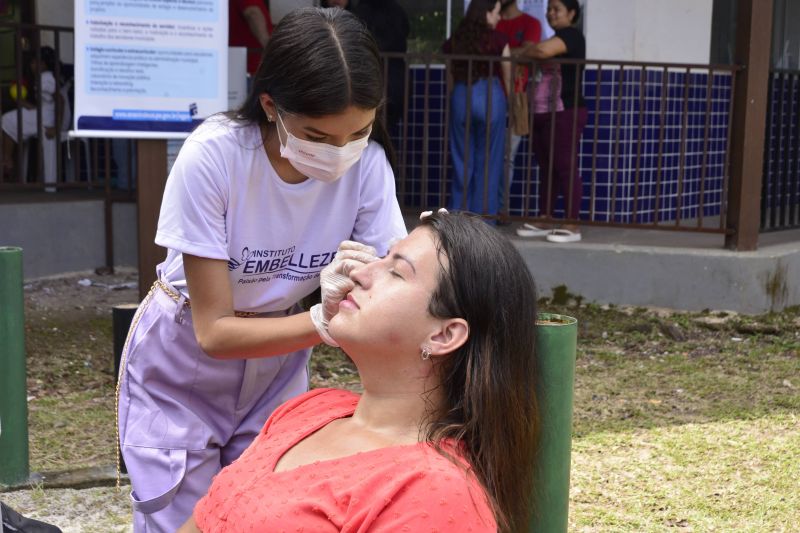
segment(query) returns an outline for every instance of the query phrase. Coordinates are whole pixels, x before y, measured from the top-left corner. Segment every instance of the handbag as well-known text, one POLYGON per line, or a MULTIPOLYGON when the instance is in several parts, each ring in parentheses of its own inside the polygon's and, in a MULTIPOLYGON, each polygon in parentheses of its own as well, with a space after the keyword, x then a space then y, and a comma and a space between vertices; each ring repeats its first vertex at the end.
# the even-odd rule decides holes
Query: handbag
POLYGON ((556 66, 546 66, 537 72, 533 101, 534 105, 534 113, 548 113, 554 111, 559 112, 564 110, 564 106, 561 97, 561 80, 560 69, 556 66))
POLYGON ((524 90, 519 92, 513 92, 511 96, 511 119, 512 133, 517 136, 524 136, 529 134, 529 120, 530 122, 528 95, 527 91, 524 90))

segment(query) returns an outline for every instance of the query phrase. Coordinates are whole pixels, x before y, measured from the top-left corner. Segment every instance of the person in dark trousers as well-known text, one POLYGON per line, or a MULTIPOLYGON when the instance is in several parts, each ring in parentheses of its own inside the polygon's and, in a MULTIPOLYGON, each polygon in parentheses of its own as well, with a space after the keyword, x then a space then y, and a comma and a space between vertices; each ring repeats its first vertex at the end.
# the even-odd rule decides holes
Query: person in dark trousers
MULTIPOLYGON (((554 112, 534 113, 533 147, 540 168, 540 181, 539 210, 540 216, 552 216, 555 200, 559 194, 564 198, 565 219, 578 220, 582 195, 582 183, 578 166, 578 143, 587 121, 587 112, 581 90, 581 69, 579 65, 566 64, 560 66, 555 86, 560 88, 559 93, 552 95, 561 102, 554 112)), ((548 23, 556 31, 554 36, 535 45, 527 45, 515 52, 518 57, 540 60, 556 58, 586 59, 586 45, 583 33, 575 26, 579 20, 581 8, 577 0, 549 0, 547 12, 548 23)), ((557 228, 538 227, 528 224, 518 230, 518 234, 531 237, 544 236, 551 242, 576 242, 582 240, 578 224, 570 223, 557 228)))

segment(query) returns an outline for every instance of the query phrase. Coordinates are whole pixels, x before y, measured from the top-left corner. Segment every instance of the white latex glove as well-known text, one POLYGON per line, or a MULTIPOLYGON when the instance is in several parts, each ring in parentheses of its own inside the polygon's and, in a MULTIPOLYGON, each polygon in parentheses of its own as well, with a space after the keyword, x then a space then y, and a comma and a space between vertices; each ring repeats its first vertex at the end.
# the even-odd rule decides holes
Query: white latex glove
POLYGON ((310 310, 311 318, 322 340, 332 346, 339 346, 328 334, 328 325, 330 320, 338 311, 339 304, 355 286, 349 275, 354 268, 378 260, 376 251, 373 247, 352 241, 343 241, 339 246, 336 256, 332 262, 322 270, 320 278, 321 296, 321 303, 313 306, 310 310))

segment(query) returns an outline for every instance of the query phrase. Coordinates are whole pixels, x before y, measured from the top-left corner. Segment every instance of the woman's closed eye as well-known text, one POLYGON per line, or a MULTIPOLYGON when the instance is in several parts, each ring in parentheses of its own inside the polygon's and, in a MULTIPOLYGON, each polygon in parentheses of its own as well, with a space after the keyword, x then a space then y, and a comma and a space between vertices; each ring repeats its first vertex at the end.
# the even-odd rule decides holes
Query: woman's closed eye
POLYGON ((410 279, 416 276, 416 269, 413 264, 405 255, 395 252, 391 254, 392 263, 391 264, 390 271, 393 275, 405 280, 410 279))

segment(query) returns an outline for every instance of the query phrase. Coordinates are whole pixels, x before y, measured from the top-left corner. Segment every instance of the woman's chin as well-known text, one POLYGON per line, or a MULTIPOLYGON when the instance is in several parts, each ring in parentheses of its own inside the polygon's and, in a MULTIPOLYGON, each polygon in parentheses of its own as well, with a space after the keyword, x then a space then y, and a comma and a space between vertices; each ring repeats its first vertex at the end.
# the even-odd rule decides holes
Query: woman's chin
POLYGON ((330 322, 328 330, 329 334, 337 343, 342 351, 346 352, 349 356, 352 353, 358 353, 362 351, 363 340, 357 333, 353 331, 353 326, 341 317, 337 320, 338 314, 330 322))
POLYGON ((349 336, 348 334, 350 329, 347 318, 340 312, 333 316, 329 322, 328 331, 329 335, 341 345, 342 340, 346 340, 349 336))

